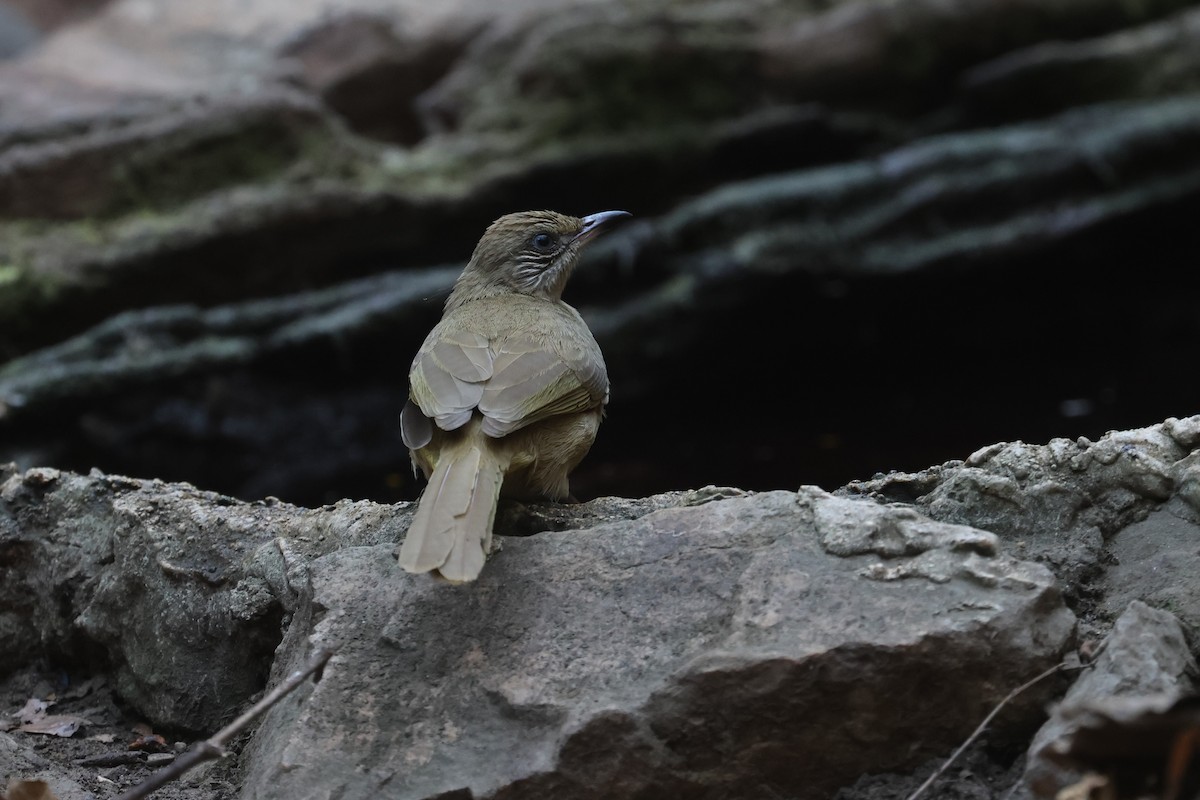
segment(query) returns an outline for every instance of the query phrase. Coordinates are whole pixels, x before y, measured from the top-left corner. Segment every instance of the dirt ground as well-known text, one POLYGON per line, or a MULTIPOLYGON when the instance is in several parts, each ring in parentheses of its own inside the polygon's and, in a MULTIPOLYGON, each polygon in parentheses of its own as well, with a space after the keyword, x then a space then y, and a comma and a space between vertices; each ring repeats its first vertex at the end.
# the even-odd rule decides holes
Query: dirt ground
MULTIPOLYGON (((109 799, 138 784, 188 746, 191 741, 180 741, 168 731, 156 731, 118 700, 106 676, 70 674, 44 667, 19 670, 0 681, 0 787, 21 780, 45 780, 58 800, 109 799), (79 724, 71 736, 22 731, 18 714, 26 709, 26 717, 36 716, 35 725, 66 733, 79 724), (52 702, 39 713, 40 705, 29 700, 52 702)), ((237 796, 236 750, 241 747, 238 741, 231 759, 203 764, 152 794, 160 800, 231 800, 237 796)))
MULTIPOLYGON (((984 737, 964 753, 922 793, 921 800, 1003 800, 1023 796, 1020 791, 1025 762, 1023 754, 1013 758, 992 748, 984 737)), ((945 759, 937 758, 923 764, 920 769, 908 775, 886 774, 863 776, 851 786, 842 789, 834 796, 834 800, 906 800, 932 773, 943 765, 945 759)))

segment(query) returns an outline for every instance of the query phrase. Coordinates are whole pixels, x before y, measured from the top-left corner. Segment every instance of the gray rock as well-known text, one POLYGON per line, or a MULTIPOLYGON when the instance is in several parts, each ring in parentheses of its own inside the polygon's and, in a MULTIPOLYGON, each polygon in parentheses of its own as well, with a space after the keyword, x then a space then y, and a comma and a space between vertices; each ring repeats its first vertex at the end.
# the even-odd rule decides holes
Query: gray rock
POLYGON ((1079 41, 1049 41, 1015 51, 972 68, 963 75, 961 85, 979 114, 987 119, 1014 113, 1032 116, 1055 106, 1055 99, 1070 94, 1081 102, 1139 97, 1194 91, 1200 84, 1200 13, 1194 8, 1186 8, 1168 18, 1096 38, 1079 41))
MULTIPOLYGON (((410 518, 410 503, 392 506, 344 501, 312 511, 273 501, 245 503, 186 485, 102 475, 82 476, 42 467, 19 473, 10 465, 0 467, 0 639, 5 643, 0 675, 39 659, 66 657, 85 661, 102 652, 121 697, 158 726, 209 734, 218 729, 267 679, 275 649, 296 610, 297 592, 306 584, 309 561, 339 548, 381 546, 386 551, 401 539, 410 518)), ((612 499, 573 506, 506 506, 497 527, 501 533, 579 527, 635 518, 655 508, 698 502, 696 494, 680 492, 643 500, 612 499)))
MULTIPOLYGON (((749 321, 795 314, 799 276, 815 272, 836 280, 927 271, 958 258, 1008 258, 1032 248, 1053 247, 1089 228, 1200 190, 1200 164, 1183 165, 1200 151, 1200 99, 1160 99, 1152 107, 1080 110, 1027 125, 957 134, 894 149, 880 156, 726 185, 602 240, 573 281, 575 298, 608 298, 583 309, 606 354, 623 405, 670 451, 678 444, 662 438, 663 389, 706 367, 709 357, 741 365, 738 379, 713 386, 712 403, 739 407, 749 402, 748 377, 798 353, 809 353, 822 328, 755 332, 754 324, 717 328, 710 321, 729 312, 749 321), (1122 158, 1149 165, 1163 155, 1169 141, 1181 159, 1166 188, 1158 169, 1125 173, 1117 189, 1098 183, 1096 194, 1081 193, 1075 177, 1099 158, 1122 158), (957 222, 956 210, 966 205, 987 210, 957 222), (1036 204, 1029 199, 1028 182, 1038 184, 1036 204)), ((401 405, 403 366, 433 323, 456 266, 396 271, 313 291, 206 308, 171 305, 117 315, 78 336, 0 367, 0 459, 63 465, 100 463, 110 469, 191 480, 249 499, 269 495, 321 503, 319 487, 342 486, 336 497, 352 493, 355 475, 393 472, 402 483, 404 456, 394 429, 395 408, 401 405), (379 370, 380 352, 393 357, 394 373, 379 370), (298 380, 306 387, 300 401, 293 400, 298 380)), ((178 220, 195 229, 173 242, 133 237, 138 259, 174 259, 154 248, 185 248, 256 225, 259 211, 273 219, 361 213, 376 221, 376 204, 387 203, 389 247, 421 253, 420 232, 434 228, 450 242, 473 242, 483 226, 463 221, 483 212, 473 198, 442 202, 406 199, 388 190, 348 186, 314 192, 305 181, 289 201, 264 193, 257 211, 211 204, 178 220)), ((226 302, 247 273, 233 251, 153 287, 159 301, 226 302)), ((251 273, 282 294, 306 269, 302 264, 331 250, 305 238, 325 229, 307 223, 293 237, 273 228, 262 235, 286 241, 251 273)), ((290 126, 288 137, 311 143, 337 131, 312 109, 282 112, 225 109, 246 125, 265 118, 290 126)), ((181 111, 171 130, 188 133, 181 150, 229 133, 221 117, 199 108, 181 111)), ((141 293, 152 289, 116 250, 105 256, 88 238, 82 244, 90 261, 103 261, 110 290, 126 272, 141 293)), ((77 294, 37 284, 30 289, 37 299, 23 302, 17 287, 8 294, 15 312, 25 317, 37 303, 67 301, 77 294)), ((746 431, 734 436, 712 462, 736 462, 746 431)), ((55 233, 52 242, 27 248, 47 260, 72 237, 55 233)), ((284 173, 308 163, 297 148, 285 148, 284 173)), ((120 132, 129 142, 146 142, 144 126, 129 125, 120 132)), ((355 249, 379 234, 342 233, 355 249)), ((47 262, 38 270, 63 277, 74 270, 47 262)), ((76 322, 99 309, 93 305, 62 317, 76 322)), ((63 329, 34 323, 38 335, 63 329)), ((813 314, 830 313, 817 301, 813 314)))
POLYGON ((1093 712, 1130 702, 1141 704, 1148 698, 1161 698, 1161 708, 1167 708, 1180 696, 1194 690, 1198 676, 1196 663, 1189 651, 1183 628, 1173 614, 1152 608, 1139 601, 1133 601, 1117 621, 1093 667, 1078 678, 1049 720, 1038 732, 1030 746, 1026 780, 1036 795, 1049 798, 1078 779, 1079 774, 1063 764, 1061 756, 1067 740, 1093 712))
MULTIPOLYGON (((1178 548, 1185 548, 1191 525, 1178 516, 1190 496, 1197 443, 1200 438, 1200 415, 1135 430, 1108 433, 1098 441, 1055 439, 1045 445, 999 443, 981 449, 962 462, 953 462, 915 474, 897 473, 850 484, 842 491, 849 496, 867 494, 881 500, 907 500, 934 519, 978 527, 1002 537, 1015 554, 1047 563, 1056 573, 1072 596, 1101 577, 1106 541, 1113 540, 1113 550, 1130 553, 1130 564, 1117 568, 1104 580, 1128 587, 1121 598, 1124 602, 1156 592, 1174 592, 1138 561, 1155 558, 1163 544, 1159 534, 1169 533, 1178 548), (1157 510, 1177 495, 1168 508, 1176 510, 1157 510), (1147 530, 1131 526, 1146 520, 1147 530), (1146 519, 1153 511, 1155 522, 1146 519)), ((1191 604, 1191 588, 1180 587, 1191 604)), ((1192 605, 1187 614, 1200 614, 1200 607, 1192 605)))
MULTIPOLYGON (((0 470, 0 627, 17 665, 42 656, 105 654, 123 698, 156 723, 211 732, 272 675, 280 678, 317 646, 341 645, 323 680, 277 706, 245 752, 246 797, 357 795, 421 797, 452 791, 507 797, 720 793, 824 796, 868 773, 901 775, 951 751, 1015 683, 1046 668, 1070 645, 1073 623, 1046 568, 1014 559, 1013 553, 1060 553, 1068 575, 1078 574, 1071 557, 1092 559, 1099 573, 1109 550, 1123 554, 1092 587, 1130 595, 1159 589, 1164 523, 1182 553, 1195 518, 1188 498, 1200 436, 1200 416, 1086 441, 996 445, 959 462, 912 475, 892 474, 832 496, 815 489, 754 495, 715 487, 636 500, 611 499, 573 506, 511 504, 497 520, 506 543, 474 587, 452 587, 397 573, 392 554, 408 520, 409 507, 345 502, 309 511, 273 501, 249 504, 182 485, 44 469, 0 470), (1080 530, 1101 542, 1098 555, 1075 539, 1080 530), (795 751, 814 755, 797 765, 795 751)), ((1166 613, 1133 603, 1087 681, 1097 695, 1155 691, 1157 676, 1186 675, 1191 666, 1180 626, 1166 613)), ((1039 718, 1049 685, 1018 702, 991 733, 1018 738, 1039 718)))
MULTIPOLYGON (((1150 0, 1135 7, 1110 0, 1070 0, 1048 15, 994 0, 966 9, 934 3, 843 9, 784 4, 564 2, 430 4, 347 0, 327 15, 323 5, 258 0, 229 14, 183 11, 165 0, 147 0, 132 14, 122 2, 49 37, 35 54, 0 66, 0 144, 12 144, 0 156, 0 256, 11 301, 0 304, 4 352, 49 344, 44 319, 78 327, 135 306, 179 303, 198 296, 215 303, 336 280, 355 259, 437 250, 436 258, 465 256, 466 243, 449 253, 441 243, 525 202, 577 202, 573 192, 546 193, 547 177, 620 198, 612 178, 638 175, 638 201, 662 209, 729 178, 849 160, 929 128, 930 82, 944 88, 973 62, 1042 43, 1119 30, 1176 12, 1179 0, 1150 0), (144 280, 168 268, 173 280, 144 280), (221 279, 187 280, 193 271, 221 279)), ((888 190, 892 202, 824 232, 820 224, 745 239, 740 255, 760 251, 774 269, 791 246, 814 256, 822 243, 914 218, 931 230, 882 243, 855 243, 851 258, 879 271, 895 251, 901 268, 965 252, 1054 238, 1141 207, 1156 207, 1194 189, 1193 146, 1162 130, 1180 127, 1162 103, 1141 108, 1100 110, 1070 133, 1018 134, 1018 147, 1050 172, 1004 164, 981 176, 972 170, 922 181, 914 191, 888 190), (1012 181, 1019 184, 1001 218, 962 219, 954 212, 1012 181), (1112 160, 1113 186, 1081 187, 1077 174, 1112 160), (1168 174, 1140 165, 1143 145, 1174 167, 1168 174), (927 207, 935 182, 952 195, 947 209, 927 207)), ((951 163, 968 152, 962 142, 931 142, 951 163)), ((1048 99, 1048 114, 1079 104, 1069 89, 1048 99)), ((951 97, 942 98, 946 118, 962 116, 951 97)), ((833 207, 818 205, 818 223, 833 219, 833 207)))
MULTIPOLYGON (((344 548, 312 561, 274 671, 282 676, 316 647, 339 648, 316 688, 274 710, 258 731, 250 751, 245 798, 304 797, 506 797, 759 796, 769 790, 800 798, 823 797, 873 764, 909 765, 951 746, 971 729, 1018 676, 1031 676, 1059 658, 1072 639, 1073 623, 1047 570, 994 553, 995 538, 963 527, 934 523, 904 508, 889 508, 808 489, 710 501, 699 506, 661 509, 634 521, 507 541, 476 584, 462 588, 397 574, 390 546, 344 548)), ((1037 718, 1037 703, 1024 703, 1013 720, 1037 718)))
POLYGON ((1200 634, 1200 587, 1195 579, 1200 573, 1200 518, 1178 499, 1174 499, 1153 511, 1143 520, 1128 526, 1112 537, 1106 548, 1110 561, 1099 584, 1101 598, 1100 609, 1107 617, 1114 618, 1132 601, 1139 600, 1171 612, 1192 632, 1200 634))
POLYGON ((35 45, 40 37, 40 31, 17 9, 6 5, 0 7, 0 60, 10 58, 35 45))
POLYGON ((289 569, 298 554, 351 542, 396 540, 407 521, 407 509, 348 503, 313 512, 278 503, 245 504, 188 486, 94 474, 86 477, 44 468, 15 473, 10 469, 0 474, 0 608, 0 629, 5 645, 5 672, 35 659, 66 655, 79 659, 99 651, 107 658, 120 694, 156 725, 210 733, 263 684, 289 611, 289 569))

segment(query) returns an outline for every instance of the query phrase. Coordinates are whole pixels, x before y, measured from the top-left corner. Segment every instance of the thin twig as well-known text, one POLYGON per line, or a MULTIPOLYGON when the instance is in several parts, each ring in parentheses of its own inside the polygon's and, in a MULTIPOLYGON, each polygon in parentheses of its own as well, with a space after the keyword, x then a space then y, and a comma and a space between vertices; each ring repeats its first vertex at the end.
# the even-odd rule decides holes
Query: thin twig
POLYGON ((221 758, 227 755, 225 744, 256 719, 304 682, 307 678, 320 670, 334 653, 329 650, 319 650, 303 668, 295 672, 230 724, 208 739, 199 742, 191 749, 182 754, 168 766, 152 774, 144 781, 119 796, 115 800, 139 800, 146 797, 169 782, 175 780, 200 763, 221 758))
POLYGON ((1081 664, 1073 659, 1069 662, 1064 661, 1046 670, 1037 676, 1013 690, 997 704, 973 732, 937 770, 926 779, 923 784, 908 796, 907 800, 916 800, 974 743, 1005 705, 1024 692, 1052 675, 1073 669, 1082 669, 1090 667, 1093 662, 1081 664))

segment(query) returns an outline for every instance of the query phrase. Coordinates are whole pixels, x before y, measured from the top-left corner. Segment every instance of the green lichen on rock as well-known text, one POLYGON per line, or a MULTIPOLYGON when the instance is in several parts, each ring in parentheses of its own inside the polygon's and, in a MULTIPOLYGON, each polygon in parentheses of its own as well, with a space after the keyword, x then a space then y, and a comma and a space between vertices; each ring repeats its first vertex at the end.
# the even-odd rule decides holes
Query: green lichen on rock
POLYGON ((496 38, 474 63, 467 64, 429 97, 432 116, 446 118, 458 133, 520 132, 523 141, 533 145, 582 136, 638 134, 648 131, 693 126, 747 112, 760 100, 755 88, 755 24, 746 9, 730 8, 706 16, 663 13, 650 5, 630 8, 618 15, 608 6, 551 18, 496 38))
POLYGON ((302 154, 301 143, 293 130, 276 119, 261 118, 242 121, 229 120, 217 129, 199 132, 181 131, 179 137, 149 142, 146 147, 133 152, 113 167, 112 174, 117 190, 114 197, 113 210, 171 206, 222 187, 263 180, 282 171, 302 154))

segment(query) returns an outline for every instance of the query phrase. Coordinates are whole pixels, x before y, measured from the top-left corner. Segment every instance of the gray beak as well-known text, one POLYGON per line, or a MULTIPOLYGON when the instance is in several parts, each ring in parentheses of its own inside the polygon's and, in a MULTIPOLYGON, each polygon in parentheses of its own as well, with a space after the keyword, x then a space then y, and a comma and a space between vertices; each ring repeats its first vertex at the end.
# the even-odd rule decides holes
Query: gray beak
POLYGON ((588 241, 597 235, 614 220, 632 216, 629 212, 617 210, 594 213, 582 218, 583 228, 575 238, 581 243, 588 241))

